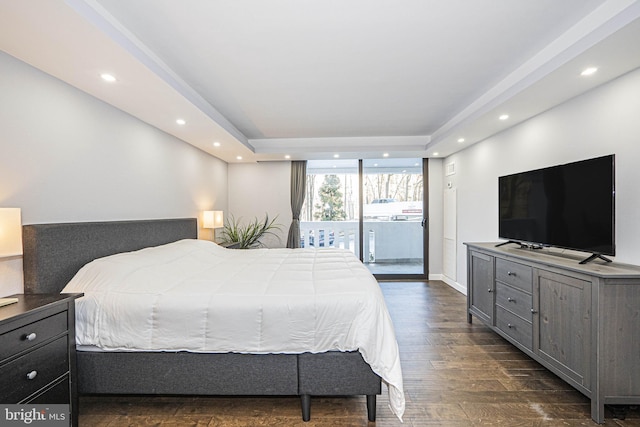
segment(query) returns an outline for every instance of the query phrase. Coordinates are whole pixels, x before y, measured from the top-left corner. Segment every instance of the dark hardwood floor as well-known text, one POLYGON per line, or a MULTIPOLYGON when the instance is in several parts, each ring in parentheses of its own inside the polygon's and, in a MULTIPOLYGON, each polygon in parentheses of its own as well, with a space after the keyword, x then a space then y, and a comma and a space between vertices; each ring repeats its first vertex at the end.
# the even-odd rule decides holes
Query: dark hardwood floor
MULTIPOLYGON (((407 404, 403 424, 389 411, 385 385, 378 399, 376 423, 367 423, 365 397, 339 398, 312 398, 312 420, 305 424, 301 419, 299 397, 239 397, 235 398, 207 397, 82 396, 80 408, 80 426, 364 426, 506 426, 510 427, 597 426, 590 418, 589 400, 495 334, 477 322, 470 325, 466 322, 466 298, 440 281, 426 282, 387 282, 381 283, 396 330, 401 355, 407 404)), ((624 420, 615 418, 608 410, 605 424, 612 426, 640 426, 640 410, 631 406, 624 420)))

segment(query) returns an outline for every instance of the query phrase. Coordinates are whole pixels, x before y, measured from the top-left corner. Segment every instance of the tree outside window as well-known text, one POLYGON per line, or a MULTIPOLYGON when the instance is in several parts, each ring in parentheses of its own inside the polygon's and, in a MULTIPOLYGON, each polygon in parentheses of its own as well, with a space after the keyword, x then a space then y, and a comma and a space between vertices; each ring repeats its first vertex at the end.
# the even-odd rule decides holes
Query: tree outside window
POLYGON ((318 191, 319 201, 315 206, 314 219, 321 221, 340 221, 345 220, 346 214, 344 210, 343 195, 341 189, 341 183, 339 177, 336 175, 332 174, 330 175, 325 175, 323 182, 318 191))

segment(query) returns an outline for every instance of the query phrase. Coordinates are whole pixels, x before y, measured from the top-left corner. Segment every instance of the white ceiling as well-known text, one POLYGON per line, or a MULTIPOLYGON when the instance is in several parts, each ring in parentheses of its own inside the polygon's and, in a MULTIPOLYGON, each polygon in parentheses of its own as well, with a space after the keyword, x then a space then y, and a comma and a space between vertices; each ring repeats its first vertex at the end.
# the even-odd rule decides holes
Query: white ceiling
POLYGON ((640 66, 640 2, 635 0, 401 0, 178 0, 0 0, 0 49, 199 148, 229 162, 292 159, 358 158, 397 157, 428 157, 448 155, 640 66), (588 79, 579 75, 586 66, 597 66, 600 70, 588 79), (108 71, 119 80, 109 85, 98 76, 108 71), (183 127, 174 123, 178 117, 188 121, 183 127), (505 112, 511 117, 504 122, 496 118, 505 112))

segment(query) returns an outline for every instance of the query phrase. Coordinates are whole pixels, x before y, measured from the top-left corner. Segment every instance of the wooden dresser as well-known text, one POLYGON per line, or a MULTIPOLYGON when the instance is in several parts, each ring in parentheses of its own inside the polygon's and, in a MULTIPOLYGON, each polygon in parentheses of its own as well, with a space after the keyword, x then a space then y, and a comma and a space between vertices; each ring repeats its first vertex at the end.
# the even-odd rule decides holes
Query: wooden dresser
POLYGON ((0 307, 0 386, 0 402, 8 404, 70 404, 70 413, 73 426, 77 426, 78 401, 75 383, 75 301, 81 294, 21 294, 10 296, 18 298, 19 302, 0 307))
POLYGON ((574 256, 555 249, 525 249, 513 244, 497 247, 495 243, 467 243, 467 291, 468 321, 475 317, 591 399, 591 414, 594 421, 604 423, 604 404, 640 405, 640 267, 615 263, 606 264, 598 260, 586 265, 578 264, 584 256, 574 256))

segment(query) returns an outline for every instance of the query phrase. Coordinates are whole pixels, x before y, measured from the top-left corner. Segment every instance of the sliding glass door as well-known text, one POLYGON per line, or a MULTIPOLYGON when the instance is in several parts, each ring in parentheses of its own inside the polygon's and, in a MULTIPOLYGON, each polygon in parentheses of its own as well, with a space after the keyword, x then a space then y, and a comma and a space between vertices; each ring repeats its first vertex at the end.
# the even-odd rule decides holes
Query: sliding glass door
POLYGON ((363 261, 376 276, 393 276, 402 275, 421 276, 425 274, 424 253, 424 184, 422 159, 363 159, 363 246, 364 252, 363 261))
POLYGON ((338 247, 350 250, 379 278, 425 278, 427 269, 425 264, 426 252, 425 188, 426 160, 413 158, 409 159, 386 159, 307 161, 307 191, 301 219, 301 247, 338 247))

